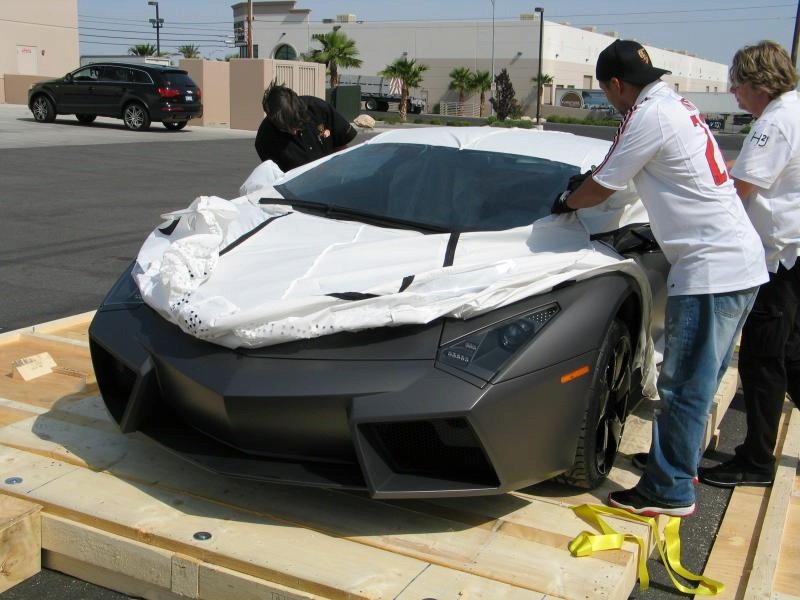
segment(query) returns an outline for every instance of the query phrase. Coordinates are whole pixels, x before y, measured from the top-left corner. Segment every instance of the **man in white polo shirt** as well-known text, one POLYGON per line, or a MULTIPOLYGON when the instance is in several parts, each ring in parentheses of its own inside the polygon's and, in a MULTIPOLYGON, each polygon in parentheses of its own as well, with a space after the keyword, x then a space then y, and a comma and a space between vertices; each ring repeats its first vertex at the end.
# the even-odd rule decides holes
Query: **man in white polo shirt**
POLYGON ((594 206, 633 182, 649 214, 652 231, 671 267, 667 282, 668 296, 666 311, 665 350, 658 381, 661 408, 653 423, 653 440, 642 477, 635 488, 610 493, 608 504, 642 515, 688 516, 695 511, 695 480, 707 415, 717 388, 730 359, 735 340, 754 301, 758 286, 768 280, 762 245, 741 204, 718 146, 695 106, 674 92, 660 77, 668 71, 654 67, 646 50, 635 41, 617 40, 599 54, 595 76, 610 102, 625 116, 606 158, 575 191, 562 193, 554 205, 554 213, 594 206))
POLYGON ((793 62, 784 48, 774 42, 763 41, 755 45, 744 47, 736 53, 730 70, 731 88, 740 106, 757 118, 730 173, 749 216, 764 245, 771 280, 760 288, 753 308, 744 326, 738 364, 746 409, 747 431, 745 440, 732 459, 714 467, 699 470, 699 479, 705 483, 721 487, 734 487, 738 485, 769 486, 774 480, 775 458, 773 454, 782 407, 787 391, 794 404, 800 406, 800 101, 796 89, 798 78, 793 62))

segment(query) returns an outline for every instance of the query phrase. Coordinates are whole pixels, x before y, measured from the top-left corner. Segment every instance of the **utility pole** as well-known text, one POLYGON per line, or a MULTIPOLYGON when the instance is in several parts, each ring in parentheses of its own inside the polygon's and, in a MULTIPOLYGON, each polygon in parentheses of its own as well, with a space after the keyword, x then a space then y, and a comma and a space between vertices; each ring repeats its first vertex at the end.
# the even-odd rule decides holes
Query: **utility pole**
POLYGON ((163 19, 159 18, 159 2, 155 0, 148 1, 148 5, 155 6, 156 18, 149 20, 152 25, 156 30, 157 51, 157 55, 160 55, 160 29, 163 25, 163 19))
POLYGON ((792 65, 796 67, 797 62, 798 48, 798 41, 800 37, 800 0, 799 0, 796 15, 795 25, 794 32, 791 54, 792 65))
POLYGON ((253 9, 252 0, 248 0, 247 30, 247 58, 253 58, 253 43, 252 38, 253 16, 253 9))
POLYGON ((543 18, 544 12, 544 8, 540 7, 536 7, 534 11, 539 14, 540 27, 539 28, 539 42, 537 88, 536 121, 537 127, 541 129, 542 127, 541 121, 542 79, 543 30, 544 22, 543 18))

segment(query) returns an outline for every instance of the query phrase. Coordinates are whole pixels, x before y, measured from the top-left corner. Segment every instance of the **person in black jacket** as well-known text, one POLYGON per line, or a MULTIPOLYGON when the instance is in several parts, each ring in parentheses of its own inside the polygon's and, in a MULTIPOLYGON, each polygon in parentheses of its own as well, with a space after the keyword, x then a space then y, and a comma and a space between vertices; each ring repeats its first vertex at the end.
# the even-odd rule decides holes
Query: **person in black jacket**
POLYGON ((273 160, 284 172, 335 152, 343 148, 356 137, 357 133, 354 127, 327 102, 312 96, 299 96, 290 88, 273 83, 265 91, 262 101, 262 105, 266 116, 259 127, 255 141, 255 148, 262 161, 273 160))

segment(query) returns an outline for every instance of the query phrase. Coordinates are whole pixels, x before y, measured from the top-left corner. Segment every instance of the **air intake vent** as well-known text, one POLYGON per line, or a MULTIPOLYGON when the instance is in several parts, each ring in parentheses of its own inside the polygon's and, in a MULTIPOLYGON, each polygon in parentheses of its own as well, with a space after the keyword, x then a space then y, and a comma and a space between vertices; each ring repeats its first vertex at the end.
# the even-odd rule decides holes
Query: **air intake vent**
POLYGON ((104 401, 110 413, 117 423, 121 423, 124 414, 137 378, 137 373, 129 368, 99 345, 90 340, 92 357, 94 369, 98 379, 98 386, 103 396, 104 401))
POLYGON ((457 481, 489 487, 497 487, 499 481, 469 423, 462 418, 421 421, 367 424, 361 426, 363 433, 389 467, 397 473, 457 481))

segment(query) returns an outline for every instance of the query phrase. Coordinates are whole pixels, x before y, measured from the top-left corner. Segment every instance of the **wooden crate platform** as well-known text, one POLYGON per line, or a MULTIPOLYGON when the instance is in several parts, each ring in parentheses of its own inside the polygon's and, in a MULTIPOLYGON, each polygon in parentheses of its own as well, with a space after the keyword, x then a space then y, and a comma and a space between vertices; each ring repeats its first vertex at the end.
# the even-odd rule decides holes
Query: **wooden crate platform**
POLYGON ((733 492, 706 566, 705 575, 726 582, 726 590, 716 598, 723 600, 733 599, 800 600, 800 564, 796 558, 800 549, 800 478, 798 474, 800 447, 800 415, 788 399, 784 405, 775 454, 779 457, 774 484, 771 488, 737 487, 733 492))
MULTIPOLYGON (((490 497, 381 502, 356 493, 277 485, 225 478, 186 463, 139 434, 122 435, 106 413, 91 372, 86 331, 91 314, 0 335, 0 493, 40 504, 42 564, 125 593, 146 597, 227 598, 285 600, 328 598, 419 600, 423 598, 454 599, 628 598, 636 584, 636 546, 577 559, 570 556, 566 544, 588 526, 574 515, 571 505, 602 502, 609 490, 633 486, 640 476, 623 457, 604 488, 584 494, 554 483, 545 483, 514 493, 490 497), (68 366, 74 374, 52 373, 27 382, 12 378, 7 370, 15 359, 46 350, 59 365, 68 366)), ((622 450, 627 454, 649 448, 651 402, 646 402, 628 424, 622 450)), ((615 519, 615 527, 650 538, 646 527, 615 519)))

